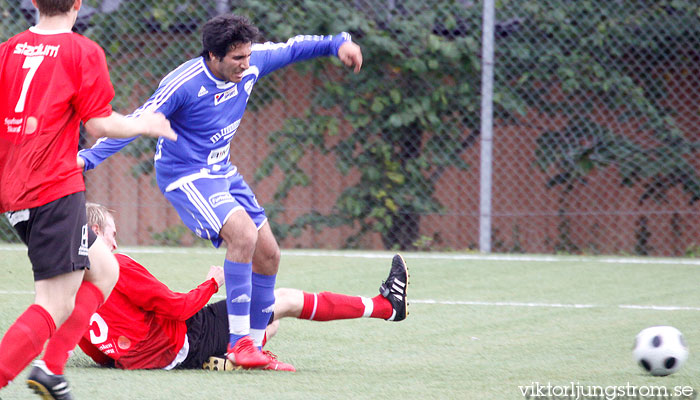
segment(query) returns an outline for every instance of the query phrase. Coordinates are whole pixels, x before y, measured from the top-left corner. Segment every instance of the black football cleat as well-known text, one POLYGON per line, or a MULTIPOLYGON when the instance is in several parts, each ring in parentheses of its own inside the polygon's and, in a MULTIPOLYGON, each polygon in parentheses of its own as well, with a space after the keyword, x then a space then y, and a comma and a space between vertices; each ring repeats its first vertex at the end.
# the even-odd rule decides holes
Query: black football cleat
POLYGON ((27 379, 27 386, 31 389, 44 400, 73 400, 70 387, 64 376, 52 373, 46 366, 43 360, 38 360, 33 363, 33 366, 27 379))
POLYGON ((401 321, 405 319, 407 315, 407 289, 409 278, 407 267, 402 255, 396 254, 393 258, 389 275, 387 279, 382 284, 379 289, 381 295, 391 302, 393 310, 391 317, 386 321, 401 321))

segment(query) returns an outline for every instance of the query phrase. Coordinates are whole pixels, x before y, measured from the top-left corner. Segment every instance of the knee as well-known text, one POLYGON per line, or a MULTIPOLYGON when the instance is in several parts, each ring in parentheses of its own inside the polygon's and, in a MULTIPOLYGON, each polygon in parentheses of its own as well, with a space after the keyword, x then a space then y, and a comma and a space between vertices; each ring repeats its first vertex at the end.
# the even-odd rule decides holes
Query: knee
POLYGON ((264 255, 265 259, 265 263, 276 271, 278 268, 281 258, 281 252, 279 247, 275 246, 274 248, 268 250, 264 255))
POLYGON ((64 323, 72 313, 75 305, 75 294, 60 297, 56 296, 52 297, 49 301, 43 301, 39 299, 35 302, 46 310, 53 319, 56 327, 58 327, 64 323))
POLYGON ((256 249, 253 265, 253 272, 265 275, 274 275, 278 273, 281 254, 279 248, 275 246, 274 248, 270 247, 266 247, 262 249, 256 249))
POLYGON ((288 302, 288 299, 292 296, 295 291, 295 289, 283 288, 279 288, 274 290, 276 304, 280 304, 288 302))
POLYGON ((302 290, 287 288, 279 288, 275 290, 275 319, 278 319, 286 317, 293 317, 298 318, 301 314, 303 308, 304 296, 302 290))
POLYGON ((220 235, 229 249, 234 249, 243 254, 249 254, 251 258, 257 244, 258 232, 256 227, 251 220, 250 223, 240 224, 242 223, 235 224, 227 222, 222 228, 220 235))

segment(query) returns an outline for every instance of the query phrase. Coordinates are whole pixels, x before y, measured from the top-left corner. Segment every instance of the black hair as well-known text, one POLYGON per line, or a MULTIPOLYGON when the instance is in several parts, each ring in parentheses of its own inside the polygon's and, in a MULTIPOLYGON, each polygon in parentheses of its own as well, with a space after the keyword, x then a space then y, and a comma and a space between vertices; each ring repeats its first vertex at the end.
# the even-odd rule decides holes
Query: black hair
POLYGON ((45 16, 54 16, 64 14, 69 12, 72 8, 75 3, 75 0, 37 0, 36 5, 40 13, 45 16))
POLYGON ((202 38, 202 43, 203 49, 200 55, 208 59, 210 51, 215 56, 221 59, 227 54, 230 49, 241 44, 252 43, 257 40, 260 34, 258 28, 251 23, 246 17, 229 14, 225 14, 214 17, 203 25, 202 38))

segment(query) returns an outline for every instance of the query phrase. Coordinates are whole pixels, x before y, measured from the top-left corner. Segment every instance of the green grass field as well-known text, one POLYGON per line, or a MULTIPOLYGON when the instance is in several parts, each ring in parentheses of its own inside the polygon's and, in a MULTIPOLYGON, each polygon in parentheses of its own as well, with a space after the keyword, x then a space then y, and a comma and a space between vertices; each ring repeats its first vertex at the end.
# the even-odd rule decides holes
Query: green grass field
MULTIPOLYGON (((368 319, 327 322, 283 320, 278 334, 267 347, 297 368, 299 372, 124 371, 98 368, 78 349, 69 362, 67 371, 76 399, 185 399, 208 398, 293 399, 367 399, 390 398, 415 399, 523 399, 520 386, 534 385, 618 387, 636 388, 642 391, 662 386, 673 392, 675 387, 700 390, 700 360, 693 351, 700 348, 700 293, 698 289, 700 261, 691 259, 589 258, 538 256, 485 256, 454 253, 406 253, 412 283, 409 287, 410 315, 406 321, 395 323, 368 319), (635 334, 647 325, 672 324, 684 333, 692 351, 685 368, 670 377, 645 376, 632 359, 631 350, 635 334)), ((294 287, 309 291, 333 291, 374 297, 389 268, 391 253, 285 251, 283 257, 277 287, 294 287)), ((203 280, 210 264, 221 264, 224 250, 150 248, 124 249, 175 290, 187 291, 203 280)), ((0 332, 4 331, 33 299, 30 267, 24 247, 2 246, 0 250, 0 332)), ((0 391, 3 400, 33 398, 25 383, 27 368, 11 385, 0 391)), ((617 395, 591 398, 629 398, 617 395)), ((692 396, 664 398, 696 398, 692 396)))

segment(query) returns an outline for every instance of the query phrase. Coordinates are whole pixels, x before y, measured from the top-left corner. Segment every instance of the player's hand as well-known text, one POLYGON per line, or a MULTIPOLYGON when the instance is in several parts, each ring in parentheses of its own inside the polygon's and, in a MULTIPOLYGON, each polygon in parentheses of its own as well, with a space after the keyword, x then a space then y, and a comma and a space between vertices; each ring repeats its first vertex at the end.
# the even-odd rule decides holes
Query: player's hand
POLYGON ((161 112, 153 112, 149 110, 145 110, 138 118, 139 122, 145 127, 144 134, 153 137, 163 137, 170 140, 175 141, 177 140, 177 134, 172 129, 169 122, 161 112))
POLYGON ((85 166, 85 160, 81 157, 78 154, 77 159, 77 167, 82 171, 84 170, 85 166))
POLYGON ((360 71, 362 64, 363 59, 362 54, 360 47, 356 44, 352 42, 348 41, 341 45, 338 51, 338 57, 346 66, 353 67, 354 65, 354 72, 357 73, 360 71))
POLYGON ((224 284, 224 275, 223 268, 220 266, 214 266, 212 265, 207 275, 207 280, 214 278, 217 283, 218 287, 220 288, 225 285, 224 284))

